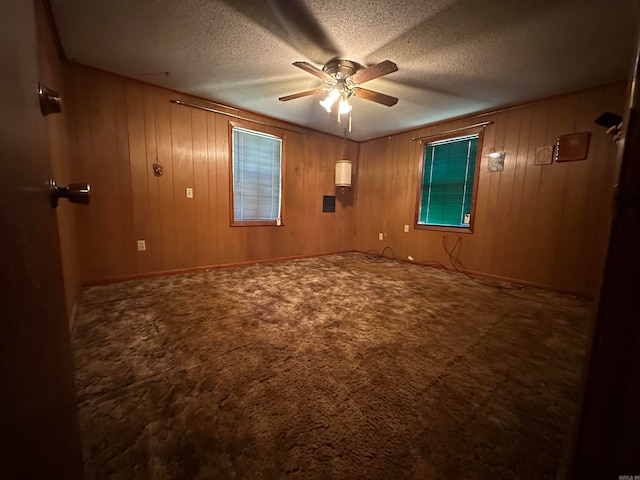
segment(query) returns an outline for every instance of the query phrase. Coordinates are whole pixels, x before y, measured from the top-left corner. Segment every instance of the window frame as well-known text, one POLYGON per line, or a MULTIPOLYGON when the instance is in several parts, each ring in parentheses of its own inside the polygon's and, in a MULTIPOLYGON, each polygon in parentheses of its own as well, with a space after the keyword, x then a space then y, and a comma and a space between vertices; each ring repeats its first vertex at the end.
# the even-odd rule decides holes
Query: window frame
POLYGON ((446 133, 430 135, 420 140, 420 148, 418 148, 418 176, 415 211, 414 222, 414 228, 418 230, 428 230, 461 233, 473 233, 477 200, 479 180, 481 170, 483 141, 485 127, 481 126, 462 129, 446 133), (420 211, 422 196, 423 178, 426 156, 426 148, 429 143, 461 137, 469 135, 478 135, 472 195, 470 212, 471 216, 469 225, 459 227, 449 226, 427 225, 419 223, 420 217, 420 211))
POLYGON ((229 221, 231 227, 284 226, 285 196, 285 169, 286 135, 275 129, 267 126, 254 124, 250 122, 246 122, 228 121, 228 156, 229 178, 229 221), (234 213, 234 188, 233 165, 233 128, 238 128, 276 137, 281 140, 280 171, 280 218, 275 220, 236 221, 234 213))

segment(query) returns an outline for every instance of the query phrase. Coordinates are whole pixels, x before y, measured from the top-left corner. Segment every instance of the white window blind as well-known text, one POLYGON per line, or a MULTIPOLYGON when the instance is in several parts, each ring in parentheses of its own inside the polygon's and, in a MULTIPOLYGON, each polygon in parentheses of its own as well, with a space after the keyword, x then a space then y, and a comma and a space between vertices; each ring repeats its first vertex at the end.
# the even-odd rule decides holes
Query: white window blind
POLYGON ((239 222, 264 221, 275 221, 281 217, 281 180, 282 138, 255 131, 234 127, 232 131, 232 161, 234 221, 239 222))

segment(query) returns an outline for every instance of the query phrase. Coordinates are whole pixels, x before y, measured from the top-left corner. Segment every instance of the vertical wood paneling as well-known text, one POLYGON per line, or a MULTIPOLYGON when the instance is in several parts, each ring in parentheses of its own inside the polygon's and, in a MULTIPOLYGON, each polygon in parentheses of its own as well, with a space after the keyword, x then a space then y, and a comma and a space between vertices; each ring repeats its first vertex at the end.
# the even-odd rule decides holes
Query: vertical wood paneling
MULTIPOLYGON (((583 291, 588 287, 588 273, 583 267, 590 262, 584 262, 580 255, 581 246, 582 242, 589 242, 588 238, 583 238, 582 234, 585 220, 590 221, 587 210, 581 206, 586 205, 589 185, 589 180, 593 164, 597 161, 608 148, 603 149, 598 137, 593 137, 587 161, 579 161, 568 163, 568 178, 566 186, 559 235, 562 240, 555 252, 554 269, 553 274, 559 283, 571 285, 574 290, 583 291)), ((575 131, 591 131, 593 127, 593 120, 602 113, 604 89, 585 92, 578 97, 575 131)))
POLYGON ((532 120, 529 135, 528 148, 526 164, 526 174, 522 187, 521 203, 518 209, 519 215, 515 242, 519 249, 517 253, 510 261, 514 264, 515 278, 522 279, 528 279, 528 270, 534 244, 537 240, 534 224, 536 212, 538 208, 538 198, 541 174, 544 169, 552 167, 552 165, 534 166, 535 154, 535 149, 539 146, 549 145, 546 142, 547 122, 550 110, 550 101, 541 101, 531 106, 532 120))
POLYGON ((511 231, 515 231, 514 225, 511 221, 511 212, 515 210, 513 202, 515 179, 518 161, 517 153, 520 136, 520 129, 523 113, 522 109, 515 109, 504 113, 503 120, 506 126, 501 142, 496 142, 495 151, 504 151, 506 155, 504 168, 502 172, 492 174, 493 178, 497 177, 499 181, 498 194, 494 219, 495 228, 490 253, 490 264, 499 275, 507 276, 509 270, 510 262, 508 238, 511 231))
POLYGON ((504 258, 504 275, 509 278, 521 278, 525 269, 519 266, 517 260, 520 256, 519 254, 518 233, 520 230, 520 223, 524 217, 521 214, 525 182, 527 175, 529 152, 529 143, 533 113, 533 108, 525 108, 521 110, 520 128, 517 134, 517 150, 508 153, 516 157, 511 160, 515 163, 510 211, 508 220, 509 224, 507 231, 504 250, 501 254, 504 258))
MULTIPOLYGON (((533 244, 529 261, 528 276, 532 281, 544 284, 553 280, 553 266, 556 250, 561 239, 559 234, 562 220, 562 211, 565 198, 570 162, 553 163, 542 169, 539 185, 537 207, 535 212, 533 233, 536 240, 533 244)), ((575 95, 556 98, 551 101, 550 109, 553 114, 547 119, 547 130, 545 138, 545 145, 551 145, 555 143, 558 136, 566 132, 575 132, 575 113, 577 105, 577 99, 575 95)))
POLYGON ((484 137, 479 187, 478 191, 481 196, 476 203, 476 208, 480 207, 481 214, 476 219, 480 221, 479 225, 474 223, 474 231, 478 232, 478 239, 482 244, 479 271, 488 271, 491 267, 491 257, 494 234, 498 225, 495 218, 498 210, 498 195, 500 188, 500 173, 487 171, 488 159, 488 153, 499 150, 499 146, 504 143, 506 113, 502 112, 495 117, 495 123, 486 128, 484 137), (484 184, 480 186, 483 178, 485 179, 484 184))
POLYGON ((285 136, 284 227, 231 227, 229 215, 230 175, 229 117, 176 106, 168 101, 176 95, 166 90, 74 65, 69 68, 70 107, 69 152, 79 166, 79 175, 94 185, 95 201, 79 213, 84 279, 91 281, 149 272, 345 250, 378 250, 389 246, 397 257, 449 263, 442 246, 443 232, 413 230, 422 146, 411 138, 494 119, 495 123, 486 128, 475 216, 475 231, 471 234, 446 233, 449 248, 461 237, 460 259, 469 270, 544 284, 589 294, 594 292, 607 241, 606 227, 610 214, 610 192, 615 173, 614 149, 603 129, 590 123, 601 110, 621 111, 625 85, 620 84, 534 103, 476 119, 468 117, 362 143, 347 142, 348 157, 353 161, 354 182, 342 197, 333 184, 334 161, 343 156, 343 139, 315 132, 295 133, 247 122, 247 127, 285 136), (533 165, 536 147, 555 142, 557 135, 586 130, 594 132, 589 157, 586 161, 540 166, 533 165), (486 172, 486 154, 493 149, 507 151, 505 170, 499 174, 486 172), (336 213, 321 212, 322 195, 337 194, 336 213), (164 166, 164 175, 154 178, 151 165, 157 160, 164 166), (136 252, 136 239, 147 240, 147 252, 136 252), (186 199, 185 187, 194 188, 194 199, 186 199), (378 241, 378 232, 386 233, 384 241, 378 241), (402 232, 405 224, 412 225, 409 233, 402 232))
MULTIPOLYGON (((349 192, 337 204, 336 214, 322 214, 322 195, 336 193, 333 181, 335 160, 343 155, 344 141, 339 138, 314 132, 296 133, 247 121, 242 126, 285 137, 283 199, 284 227, 231 227, 229 214, 230 172, 229 117, 187 108, 170 103, 175 94, 167 90, 75 65, 71 69, 74 106, 71 121, 76 127, 72 144, 74 156, 80 159, 83 171, 94 187, 95 200, 86 210, 82 256, 87 266, 85 281, 95 281, 127 275, 274 258, 350 250, 354 248, 354 204, 349 192), (161 177, 154 176, 152 166, 157 160, 165 170, 161 177), (137 252, 136 240, 146 240, 147 251, 137 252), (186 187, 194 188, 194 199, 186 199, 186 187), (100 95, 92 95, 93 88, 99 88, 100 95)), ((357 166, 357 144, 346 142, 352 159, 357 166)))
POLYGON ((194 208, 195 224, 196 265, 212 265, 211 250, 209 198, 210 193, 209 182, 207 131, 207 112, 199 110, 191 110, 192 119, 193 167, 194 208))
POLYGON ((595 294, 606 247, 612 187, 616 162, 612 155, 612 148, 603 128, 593 125, 593 119, 603 111, 622 111, 624 83, 536 102, 498 113, 445 122, 388 138, 371 140, 360 145, 355 248, 362 251, 390 246, 398 257, 413 256, 416 260, 450 262, 442 248, 443 235, 450 249, 460 237, 460 248, 456 252, 467 270, 540 284, 590 295, 595 294), (418 141, 409 146, 411 136, 427 135, 487 120, 495 121, 485 131, 475 216, 475 228, 472 234, 411 229, 410 234, 399 234, 407 216, 416 214, 415 197, 419 180, 415 162, 421 162, 421 146, 418 141), (536 147, 555 144, 557 136, 578 131, 593 131, 591 149, 588 160, 540 166, 534 165, 536 147), (505 170, 499 174, 486 171, 487 155, 491 150, 506 152, 505 170), (377 233, 384 228, 390 232, 384 243, 377 241, 377 233), (405 173, 414 180, 402 180, 405 173), (408 202, 405 189, 413 199, 408 202))
POLYGON ((117 165, 117 157, 114 102, 112 83, 111 78, 93 74, 89 77, 94 94, 89 99, 89 123, 92 149, 91 156, 94 161, 95 182, 93 182, 92 197, 98 217, 102 220, 98 223, 98 240, 101 252, 101 273, 107 277, 122 276, 124 271, 123 235, 119 212, 119 206, 113 200, 120 190, 117 165))
POLYGON ((180 267, 177 258, 176 235, 176 219, 174 199, 174 170, 172 160, 172 140, 169 95, 167 91, 160 89, 155 89, 154 93, 155 111, 158 151, 158 159, 163 168, 163 175, 157 179, 158 189, 158 202, 161 214, 160 220, 162 259, 162 269, 175 269, 180 267))
MULTIPOLYGON (((126 86, 126 94, 129 140, 129 148, 132 188, 132 206, 136 240, 146 240, 150 238, 150 213, 148 195, 149 188, 146 152, 143 91, 143 87, 136 83, 128 82, 126 86)), ((136 251, 136 262, 137 274, 153 270, 151 250, 159 247, 149 242, 146 251, 136 251)), ((105 275, 93 280, 111 277, 105 275)), ((94 213, 100 222, 99 216, 94 213)))
POLYGON ((146 240, 149 245, 149 254, 151 258, 152 266, 153 270, 161 270, 163 265, 162 252, 161 213, 159 198, 160 194, 159 189, 159 177, 155 177, 151 172, 153 171, 153 165, 159 157, 158 146, 157 123, 154 93, 154 88, 146 84, 142 90, 144 110, 144 120, 145 136, 144 141, 146 152, 146 163, 145 170, 148 186, 149 229, 146 240))
POLYGON ((191 118, 191 110, 171 103, 171 137, 174 192, 173 191, 175 209, 177 262, 181 267, 192 267, 196 265, 195 224, 195 214, 194 199, 186 199, 186 187, 193 188, 194 181, 193 172, 193 144, 191 118))
MULTIPOLYGON (((70 98, 73 106, 72 115, 74 126, 75 138, 71 140, 79 167, 79 175, 82 180, 95 186, 94 163, 92 156, 90 117, 88 103, 91 90, 88 78, 90 71, 79 67, 72 67, 69 99, 70 98)), ((104 278, 101 268, 101 251, 98 232, 98 218, 93 207, 95 203, 89 208, 85 208, 78 211, 78 218, 83 276, 83 280, 90 280, 104 278)))
POLYGON ((126 88, 125 81, 121 78, 114 78, 113 83, 115 118, 116 136, 117 164, 119 191, 113 196, 112 201, 117 202, 121 225, 122 237, 123 267, 123 275, 131 275, 136 273, 136 253, 137 249, 135 233, 135 225, 133 212, 130 207, 133 200, 131 170, 129 155, 129 143, 126 100, 126 88))
POLYGON ((220 154, 217 147, 217 121, 218 115, 211 113, 206 113, 207 139, 207 151, 208 183, 209 189, 208 193, 209 229, 210 261, 211 265, 220 264, 219 233, 219 217, 224 214, 228 215, 228 211, 224 211, 219 203, 217 165, 219 161, 218 157, 220 154))

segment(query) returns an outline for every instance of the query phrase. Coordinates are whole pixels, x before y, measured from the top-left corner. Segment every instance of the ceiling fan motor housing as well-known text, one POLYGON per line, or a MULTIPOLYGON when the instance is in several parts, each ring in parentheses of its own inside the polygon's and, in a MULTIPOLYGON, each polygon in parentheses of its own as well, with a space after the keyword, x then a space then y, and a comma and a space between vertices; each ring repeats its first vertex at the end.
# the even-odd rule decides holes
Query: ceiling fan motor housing
POLYGON ((326 63, 322 70, 330 75, 335 76, 340 73, 344 76, 349 76, 354 74, 359 70, 363 68, 360 64, 352 61, 341 59, 335 59, 326 63))

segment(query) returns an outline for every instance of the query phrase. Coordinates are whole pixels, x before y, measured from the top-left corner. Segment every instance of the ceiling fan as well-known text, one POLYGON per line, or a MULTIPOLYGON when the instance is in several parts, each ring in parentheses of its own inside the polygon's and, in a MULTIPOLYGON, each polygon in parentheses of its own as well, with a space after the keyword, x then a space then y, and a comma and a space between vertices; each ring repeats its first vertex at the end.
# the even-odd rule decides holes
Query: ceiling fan
POLYGON ((398 70, 397 65, 389 60, 383 61, 370 67, 365 68, 355 62, 342 59, 334 59, 326 63, 321 70, 308 62, 294 62, 293 65, 315 76, 326 83, 324 87, 314 89, 278 98, 282 101, 287 101, 316 94, 327 93, 327 97, 319 102, 327 112, 338 115, 338 121, 340 121, 340 115, 351 113, 351 106, 348 102, 349 97, 354 96, 388 106, 393 106, 398 102, 398 98, 361 87, 360 85, 366 82, 394 72, 398 70), (337 108, 333 107, 337 104, 337 108))

